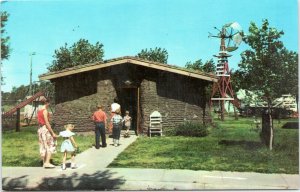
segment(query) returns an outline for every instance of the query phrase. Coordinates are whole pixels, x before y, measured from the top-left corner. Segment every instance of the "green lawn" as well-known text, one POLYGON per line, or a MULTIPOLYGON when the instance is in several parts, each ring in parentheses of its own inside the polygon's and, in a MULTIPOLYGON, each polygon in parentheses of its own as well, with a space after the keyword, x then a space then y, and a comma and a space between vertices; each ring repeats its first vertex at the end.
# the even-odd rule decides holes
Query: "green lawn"
MULTIPOLYGON (((29 127, 22 127, 20 132, 10 131, 6 131, 2 133, 2 165, 5 166, 41 166, 40 162, 39 153, 39 149, 37 133, 37 126, 31 126, 29 127)), ((94 135, 84 136, 76 135, 75 139, 81 151, 83 151, 91 147, 94 142, 94 135)), ((61 141, 62 143, 62 138, 58 138, 58 146, 57 148, 58 152, 52 156, 53 163, 57 165, 61 164, 62 158, 62 153, 59 152, 61 141)))
MULTIPOLYGON (((281 127, 285 122, 290 120, 282 120, 280 124, 275 119, 275 141, 274 150, 270 151, 265 146, 260 143, 259 133, 251 129, 252 118, 241 118, 237 121, 227 118, 225 122, 221 122, 216 119, 217 128, 210 128, 210 132, 209 136, 200 138, 178 137, 139 137, 136 142, 131 145, 110 164, 110 167, 128 167, 151 168, 183 169, 202 170, 246 171, 262 172, 269 173, 298 173, 299 165, 299 144, 298 129, 282 129, 281 127)), ((7 131, 2 133, 2 166, 40 166, 37 132, 37 128, 33 126, 31 127, 22 127, 21 132, 7 131)), ((77 135, 76 140, 82 152, 90 147, 94 142, 94 135, 88 136, 83 136, 77 135)), ((59 165, 63 154, 59 153, 53 155, 54 164, 59 165)), ((57 146, 60 146, 61 140, 60 138, 57 146)))
POLYGON ((183 169, 202 170, 244 171, 270 173, 290 173, 294 174, 298 173, 299 167, 299 142, 298 129, 281 129, 284 122, 292 120, 282 120, 280 124, 274 120, 275 130, 275 140, 274 149, 271 151, 260 142, 259 133, 251 129, 252 118, 239 118, 238 122, 228 117, 225 122, 215 121, 218 125, 217 128, 210 128, 210 132, 209 136, 201 138, 175 137, 139 137, 136 142, 131 145, 110 164, 110 167, 125 167, 148 168, 183 169))

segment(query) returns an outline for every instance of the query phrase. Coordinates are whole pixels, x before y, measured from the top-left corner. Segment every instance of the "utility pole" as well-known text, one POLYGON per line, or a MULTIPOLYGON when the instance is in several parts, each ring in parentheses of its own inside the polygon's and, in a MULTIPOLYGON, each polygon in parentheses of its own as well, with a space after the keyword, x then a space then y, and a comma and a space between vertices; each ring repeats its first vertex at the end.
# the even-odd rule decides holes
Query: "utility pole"
POLYGON ((33 95, 32 84, 32 56, 36 54, 35 52, 32 52, 29 54, 30 58, 30 82, 29 93, 31 97, 33 95))

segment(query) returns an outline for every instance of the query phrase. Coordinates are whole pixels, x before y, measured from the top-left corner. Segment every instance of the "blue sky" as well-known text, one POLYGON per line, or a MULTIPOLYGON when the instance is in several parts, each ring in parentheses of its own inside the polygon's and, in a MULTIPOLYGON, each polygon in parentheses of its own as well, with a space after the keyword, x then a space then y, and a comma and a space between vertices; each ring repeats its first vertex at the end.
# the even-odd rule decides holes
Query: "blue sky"
MULTIPOLYGON (((1 87, 1 91, 11 91, 12 86, 29 85, 30 59, 29 55, 32 51, 37 53, 33 58, 33 81, 38 81, 38 75, 47 72, 47 64, 52 63, 54 51, 65 44, 71 45, 81 38, 85 38, 94 44, 98 41, 104 45, 105 54, 104 59, 109 59, 124 56, 134 56, 142 49, 160 47, 165 48, 169 54, 168 63, 179 66, 184 66, 186 62, 201 59, 205 61, 210 59, 219 51, 219 39, 208 38, 208 32, 218 34, 214 27, 221 28, 225 23, 237 21, 247 34, 251 20, 261 27, 262 19, 268 19, 271 26, 284 31, 285 35, 281 39, 289 50, 298 51, 298 0, 166 0, 51 0, 33 1, 10 1, 1 5, 1 11, 7 11, 10 15, 6 28, 7 34, 11 37, 10 46, 12 50, 9 60, 3 62, 2 70, 6 84, 1 87)), ((228 60, 231 68, 237 69, 237 65, 240 60, 240 53, 249 47, 242 43, 238 50, 232 53, 233 56, 228 60)))

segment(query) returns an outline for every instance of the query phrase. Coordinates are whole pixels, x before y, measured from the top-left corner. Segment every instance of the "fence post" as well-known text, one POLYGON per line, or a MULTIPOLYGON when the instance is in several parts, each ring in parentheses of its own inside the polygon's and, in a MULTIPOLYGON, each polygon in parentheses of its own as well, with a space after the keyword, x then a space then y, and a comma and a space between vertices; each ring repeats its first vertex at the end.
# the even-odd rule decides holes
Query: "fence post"
POLYGON ((20 132, 20 108, 17 108, 16 122, 16 132, 20 132))

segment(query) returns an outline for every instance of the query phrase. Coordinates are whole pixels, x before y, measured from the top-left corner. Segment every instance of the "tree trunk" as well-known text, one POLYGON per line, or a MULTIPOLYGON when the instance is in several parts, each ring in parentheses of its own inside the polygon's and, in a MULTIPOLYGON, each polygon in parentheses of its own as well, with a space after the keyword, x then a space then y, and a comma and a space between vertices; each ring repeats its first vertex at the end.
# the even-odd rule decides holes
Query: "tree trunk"
POLYGON ((269 127, 270 131, 269 144, 269 149, 272 150, 273 148, 273 124, 272 115, 271 108, 269 104, 269 101, 268 104, 269 117, 270 125, 270 129, 269 127))
POLYGON ((262 140, 271 151, 273 149, 274 137, 273 121, 271 107, 271 102, 268 101, 268 108, 263 111, 262 118, 262 127, 261 138, 262 140))
POLYGON ((274 129, 272 115, 271 105, 272 103, 271 99, 269 97, 268 102, 269 113, 270 125, 270 138, 269 149, 271 150, 273 149, 274 133, 274 129))

